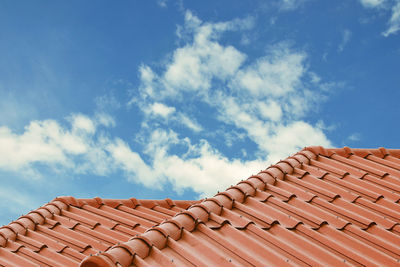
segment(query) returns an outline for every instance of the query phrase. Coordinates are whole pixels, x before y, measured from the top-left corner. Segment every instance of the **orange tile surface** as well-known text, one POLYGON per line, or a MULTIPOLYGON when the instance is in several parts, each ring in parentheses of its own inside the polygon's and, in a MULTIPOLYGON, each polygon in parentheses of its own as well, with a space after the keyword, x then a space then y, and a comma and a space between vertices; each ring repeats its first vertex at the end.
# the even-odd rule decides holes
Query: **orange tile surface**
POLYGON ((167 265, 190 266, 289 266, 293 265, 310 266, 400 266, 400 150, 372 149, 325 149, 321 147, 309 147, 224 191, 195 205, 126 242, 114 246, 106 252, 90 256, 82 262, 81 266, 162 266, 167 265))
POLYGON ((198 201, 147 200, 138 200, 133 198, 124 200, 95 198, 91 199, 76 199, 72 197, 59 197, 49 203, 9 224, 0 228, 0 266, 78 266, 85 257, 108 249, 117 244, 128 241, 131 237, 143 233, 151 227, 173 216, 182 210, 184 210, 198 201))
POLYGON ((171 205, 172 201, 148 201, 146 205, 130 204, 129 200, 108 200, 94 199, 83 205, 83 201, 70 198, 57 199, 38 210, 0 229, 0 265, 77 265, 81 261, 81 266, 163 266, 167 265, 188 266, 337 266, 400 266, 400 150, 388 149, 362 149, 309 147, 286 159, 208 199, 197 202, 176 202, 176 206, 171 205))

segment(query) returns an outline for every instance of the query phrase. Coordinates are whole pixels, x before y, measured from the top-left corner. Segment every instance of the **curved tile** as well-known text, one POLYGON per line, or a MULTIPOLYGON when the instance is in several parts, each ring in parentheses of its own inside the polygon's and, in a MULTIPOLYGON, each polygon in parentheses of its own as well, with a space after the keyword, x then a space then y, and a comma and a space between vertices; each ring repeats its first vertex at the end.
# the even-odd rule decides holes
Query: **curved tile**
POLYGON ((288 266, 294 265, 329 266, 349 265, 356 266, 400 266, 400 193, 400 150, 379 148, 367 149, 308 147, 298 153, 219 193, 212 198, 194 201, 119 199, 78 199, 71 197, 60 197, 5 227, 0 228, 0 265, 47 265, 76 265, 83 259, 81 266, 154 266, 177 265, 215 266, 222 265, 251 266, 271 265, 288 266))

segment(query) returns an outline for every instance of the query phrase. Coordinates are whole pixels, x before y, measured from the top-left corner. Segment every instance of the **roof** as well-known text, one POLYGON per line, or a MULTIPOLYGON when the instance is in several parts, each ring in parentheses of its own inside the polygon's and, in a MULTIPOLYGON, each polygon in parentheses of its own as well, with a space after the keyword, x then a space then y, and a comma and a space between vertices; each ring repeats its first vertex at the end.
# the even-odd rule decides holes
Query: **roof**
POLYGON ((87 256, 106 250, 119 243, 128 241, 133 236, 143 233, 151 227, 187 208, 198 201, 173 201, 169 199, 161 200, 138 200, 133 198, 124 200, 95 198, 91 199, 76 199, 72 197, 59 197, 40 208, 31 212, 6 226, 0 227, 0 266, 77 266, 87 256))
POLYGON ((76 264, 86 255, 80 266, 128 266, 191 265, 203 266, 218 265, 280 265, 310 265, 314 266, 335 265, 400 266, 400 149, 351 149, 347 147, 338 149, 326 149, 322 147, 309 147, 210 198, 197 202, 183 202, 170 205, 171 200, 165 200, 162 213, 169 215, 164 221, 157 206, 136 206, 127 200, 103 200, 99 199, 74 201, 67 198, 53 201, 43 208, 33 212, 0 230, 0 264, 17 263, 27 266, 26 261, 33 259, 51 265, 56 261, 58 266, 76 264), (80 235, 87 231, 87 239, 80 239, 80 235), (97 240, 89 245, 85 245, 89 238, 97 240), (152 217, 156 213, 160 215, 158 221, 152 217), (141 233, 132 233, 136 228, 141 233), (67 231, 77 237, 67 235, 67 231), (124 236, 119 241, 116 236, 124 236), (85 222, 89 217, 92 223, 85 222), (31 224, 35 216, 35 225, 31 224), (139 217, 144 221, 137 221, 139 217))

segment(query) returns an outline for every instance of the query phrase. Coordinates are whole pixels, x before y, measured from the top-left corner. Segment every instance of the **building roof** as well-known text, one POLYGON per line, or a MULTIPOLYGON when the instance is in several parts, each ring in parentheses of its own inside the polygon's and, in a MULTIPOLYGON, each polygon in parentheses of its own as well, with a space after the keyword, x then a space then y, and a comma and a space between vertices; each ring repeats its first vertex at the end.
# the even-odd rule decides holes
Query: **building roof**
POLYGON ((59 197, 40 208, 31 212, 6 226, 0 227, 0 266, 77 266, 85 257, 108 249, 116 244, 128 241, 131 237, 143 233, 151 227, 187 208, 199 201, 173 201, 169 199, 161 200, 138 200, 133 198, 120 200, 116 199, 103 199, 99 198, 89 199, 76 199, 72 197, 59 197))
POLYGON ((175 202, 175 207, 171 200, 149 202, 138 207, 138 200, 76 200, 72 198, 60 198, 0 229, 0 264, 15 263, 28 266, 27 262, 53 265, 56 261, 58 266, 76 264, 85 257, 80 266, 123 266, 192 265, 202 266, 219 265, 310 265, 314 266, 337 265, 400 266, 400 153, 399 149, 327 149, 320 147, 309 147, 210 198, 197 202, 175 202))

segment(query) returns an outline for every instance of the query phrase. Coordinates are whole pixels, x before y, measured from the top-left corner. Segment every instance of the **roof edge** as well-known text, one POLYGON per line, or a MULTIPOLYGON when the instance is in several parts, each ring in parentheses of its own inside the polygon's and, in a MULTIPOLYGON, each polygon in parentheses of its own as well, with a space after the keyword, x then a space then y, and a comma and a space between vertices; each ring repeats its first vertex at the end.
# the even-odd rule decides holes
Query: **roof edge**
POLYGON ((16 241, 17 235, 25 235, 28 230, 35 230, 37 225, 43 225, 48 217, 50 220, 55 214, 58 215, 64 210, 68 210, 69 206, 81 207, 84 205, 89 205, 97 208, 102 205, 106 205, 115 208, 121 205, 125 205, 134 208, 140 205, 150 209, 156 206, 160 206, 169 209, 176 206, 181 208, 186 209, 192 205, 200 202, 202 200, 185 201, 187 200, 172 200, 168 198, 161 200, 150 200, 144 199, 140 200, 135 198, 125 199, 102 199, 98 197, 90 199, 77 198, 70 196, 59 196, 43 206, 31 211, 27 214, 20 217, 17 220, 13 221, 7 225, 0 227, 0 247, 6 247, 8 240, 16 241))
POLYGON ((286 174, 292 174, 295 168, 301 166, 303 163, 308 164, 311 159, 315 159, 319 155, 310 150, 305 149, 284 160, 272 165, 265 170, 253 175, 246 180, 242 180, 236 185, 229 188, 223 192, 218 193, 214 197, 202 200, 201 203, 195 204, 171 218, 139 235, 132 238, 128 241, 114 246, 105 252, 86 257, 80 264, 81 267, 108 266, 130 266, 133 260, 135 255, 144 258, 149 255, 152 247, 155 246, 159 249, 163 249, 166 246, 168 237, 176 240, 180 239, 184 228, 186 231, 193 231, 199 223, 208 221, 211 212, 219 215, 222 211, 222 208, 232 209, 234 201, 238 201, 243 203, 248 196, 255 196, 257 188, 264 190, 267 184, 275 184, 276 180, 283 180, 286 174))
POLYGON ((41 225, 45 223, 46 218, 52 218, 54 214, 60 214, 63 209, 68 209, 68 205, 58 199, 54 199, 54 200, 35 210, 30 211, 28 214, 22 216, 16 220, 11 222, 7 225, 0 227, 0 247, 6 247, 8 240, 15 241, 17 235, 25 235, 28 230, 35 230, 37 225, 41 225))

